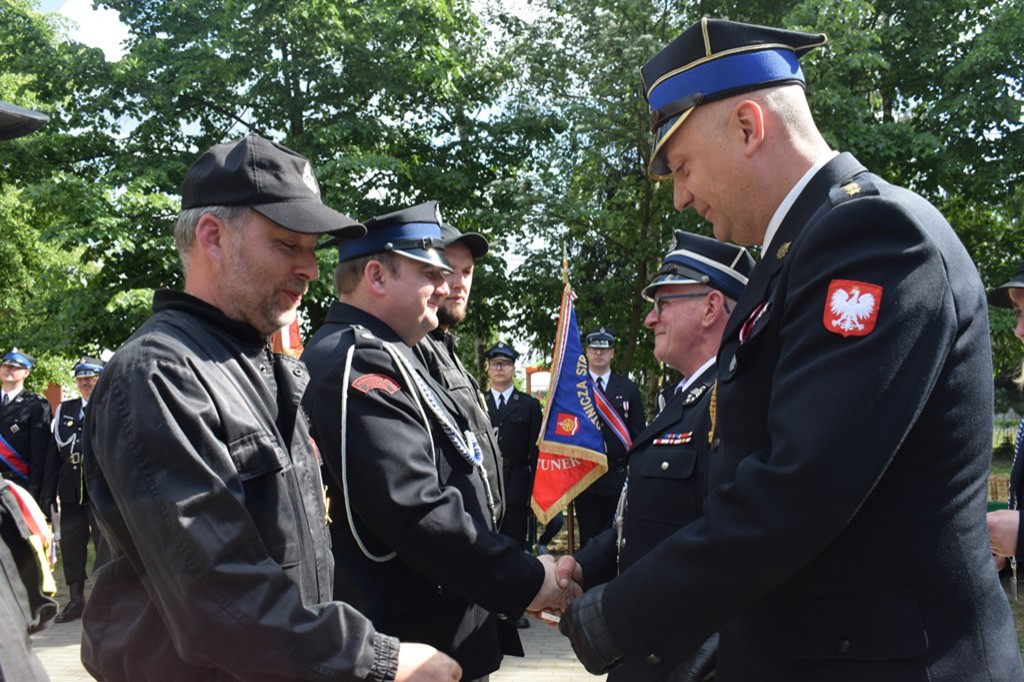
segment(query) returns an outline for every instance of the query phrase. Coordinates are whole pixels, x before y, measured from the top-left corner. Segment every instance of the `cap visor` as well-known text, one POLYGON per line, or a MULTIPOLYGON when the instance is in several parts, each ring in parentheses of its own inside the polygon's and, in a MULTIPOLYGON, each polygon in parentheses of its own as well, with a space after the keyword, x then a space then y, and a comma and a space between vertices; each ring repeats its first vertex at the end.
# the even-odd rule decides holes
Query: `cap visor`
POLYGON ((656 131, 653 150, 648 168, 649 176, 657 180, 664 180, 672 176, 663 152, 663 147, 670 137, 681 125, 693 111, 696 107, 691 107, 674 119, 670 119, 656 131))
POLYGON ((49 117, 44 114, 23 108, 0 100, 0 139, 5 140, 14 139, 28 134, 40 128, 47 122, 49 117))
POLYGON ((366 235, 365 226, 346 215, 317 202, 302 202, 294 201, 269 204, 253 205, 251 208, 289 230, 307 234, 319 234, 330 233, 340 239, 356 239, 366 235))
POLYGON ((1013 302, 1009 294, 1009 289, 1024 289, 1024 281, 1019 281, 1015 279, 992 290, 987 295, 987 299, 989 304, 996 307, 1009 308, 1013 308, 1013 302))
POLYGON ((447 274, 452 273, 453 269, 445 257, 442 251, 435 249, 403 249, 391 251, 394 253, 416 261, 437 267, 444 271, 447 274))

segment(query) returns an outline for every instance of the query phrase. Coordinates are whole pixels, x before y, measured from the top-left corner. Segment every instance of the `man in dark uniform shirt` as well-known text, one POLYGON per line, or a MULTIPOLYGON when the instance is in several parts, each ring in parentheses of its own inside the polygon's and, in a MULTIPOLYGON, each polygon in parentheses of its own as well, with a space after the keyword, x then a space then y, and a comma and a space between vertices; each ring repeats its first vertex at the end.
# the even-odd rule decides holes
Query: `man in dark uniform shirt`
MULTIPOLYGON (((608 462, 608 471, 580 494, 574 501, 575 512, 579 523, 579 546, 584 547, 589 539, 610 526, 613 518, 621 489, 626 477, 626 447, 620 438, 601 419, 600 423, 608 462)), ((638 386, 632 380, 611 371, 611 364, 615 354, 615 335, 611 330, 601 327, 585 335, 585 349, 590 374, 595 386, 604 393, 609 402, 625 424, 631 439, 636 438, 646 425, 643 402, 638 386)))
POLYGON ((762 254, 724 330, 712 398, 711 482, 702 517, 676 532, 614 580, 576 600, 559 623, 588 669, 596 673, 624 660, 647 680, 661 679, 719 628, 718 682, 757 680, 787 682, 1024 680, 1012 617, 992 561, 985 519, 993 405, 991 350, 984 288, 970 258, 945 218, 925 200, 870 173, 852 156, 833 151, 818 130, 806 100, 798 57, 826 41, 825 36, 702 18, 641 69, 655 134, 650 173, 673 179, 676 208, 692 208, 712 224, 718 240, 762 247, 762 254))
POLYGON ((530 502, 539 451, 537 443, 542 419, 541 403, 535 398, 515 388, 513 381, 518 352, 507 344, 500 342, 484 353, 488 363, 488 374, 491 386, 487 394, 487 406, 491 422, 497 433, 498 444, 503 458, 506 489, 506 513, 501 532, 516 540, 525 551, 529 551, 527 532, 530 502))
POLYGON ((0 361, 0 380, 2 387, 0 394, 0 475, 25 487, 36 500, 40 499, 45 470, 46 454, 49 445, 51 412, 48 402, 41 396, 24 390, 24 383, 35 364, 35 358, 14 347, 0 361))
POLYGON ((340 242, 335 282, 340 298, 302 352, 312 380, 304 401, 325 466, 335 560, 335 595, 352 603, 371 618, 375 626, 398 637, 428 643, 451 655, 462 667, 467 680, 484 679, 499 666, 503 653, 523 654, 512 620, 527 610, 560 609, 576 588, 565 574, 563 585, 557 583, 554 560, 542 561, 525 555, 516 543, 498 532, 501 492, 487 472, 498 467, 497 453, 482 448, 465 414, 447 389, 434 380, 412 350, 437 324, 437 309, 450 293, 444 274, 451 269, 444 257, 436 202, 429 202, 373 218, 366 223, 368 234, 362 241, 340 242))
POLYGON ((43 511, 53 514, 58 497, 60 502, 60 546, 65 578, 70 594, 70 600, 56 617, 55 622, 62 623, 81 618, 85 605, 84 587, 86 578, 87 549, 90 536, 98 549, 101 537, 88 504, 82 462, 82 436, 85 408, 105 363, 95 358, 82 357, 73 368, 74 378, 81 397, 61 402, 54 414, 51 438, 41 499, 43 511))
MULTIPOLYGON (((630 567, 672 533, 701 515, 707 484, 710 418, 708 408, 716 371, 715 360, 723 330, 755 263, 744 248, 694 234, 677 231, 675 247, 665 258, 656 278, 642 291, 645 298, 655 303, 644 324, 654 333, 654 357, 682 373, 684 377, 663 408, 634 442, 627 459, 628 477, 622 491, 614 527, 606 529, 574 555, 578 565, 574 577, 588 589, 604 583, 630 567)), ((624 664, 610 671, 609 682, 643 679, 630 665, 624 664)), ((705 655, 700 662, 713 667, 712 659, 705 655)))

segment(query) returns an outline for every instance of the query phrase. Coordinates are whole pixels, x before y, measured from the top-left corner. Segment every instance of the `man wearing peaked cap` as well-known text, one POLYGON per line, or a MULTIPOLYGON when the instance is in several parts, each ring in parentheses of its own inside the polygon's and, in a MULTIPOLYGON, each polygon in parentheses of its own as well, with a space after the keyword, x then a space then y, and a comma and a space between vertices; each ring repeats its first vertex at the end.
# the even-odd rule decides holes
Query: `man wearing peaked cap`
MULTIPOLYGON (((631 379, 610 370, 615 353, 616 336, 613 331, 605 327, 600 327, 585 334, 584 345, 590 374, 595 386, 604 392, 605 396, 626 426, 631 440, 635 439, 646 426, 643 402, 639 388, 631 379)), ((579 526, 579 543, 582 548, 591 538, 611 526, 620 492, 626 477, 626 461, 627 449, 623 442, 602 419, 600 423, 609 470, 585 490, 575 500, 574 506, 579 526)))
MULTIPOLYGON (((527 536, 530 504, 539 451, 537 443, 541 429, 542 413, 540 402, 532 396, 517 389, 514 384, 515 364, 520 354, 505 342, 499 342, 485 352, 490 386, 486 398, 490 423, 496 431, 498 443, 503 460, 503 468, 506 487, 506 513, 501 532, 516 540, 525 551, 530 550, 527 536)), ((521 627, 528 625, 526 621, 518 623, 521 627)))
POLYGON ((1012 618, 991 559, 984 514, 991 451, 992 363, 984 289, 969 255, 944 217, 924 199, 869 172, 852 155, 833 151, 818 131, 806 99, 798 58, 825 37, 705 18, 686 31, 642 68, 656 142, 650 172, 671 176, 676 208, 691 208, 712 224, 718 240, 761 247, 762 254, 724 329, 712 399, 711 483, 703 517, 675 533, 605 588, 599 602, 585 594, 560 621, 590 671, 605 670, 621 659, 650 679, 660 678, 720 626, 719 680, 905 680, 1024 679, 1012 618))
POLYGON ((85 410, 105 363, 99 359, 83 356, 74 365, 73 374, 80 397, 61 402, 54 413, 46 462, 46 469, 41 500, 42 510, 52 515, 60 500, 60 544, 64 573, 70 594, 70 600, 56 617, 55 622, 67 622, 81 618, 85 605, 85 585, 88 542, 91 536, 99 556, 101 535, 88 504, 82 459, 82 436, 85 410))
POLYGON ((35 358, 14 347, 0 359, 0 380, 3 386, 0 395, 0 471, 2 477, 25 487, 38 502, 43 483, 51 413, 49 404, 43 396, 26 391, 24 383, 36 363, 35 358))
POLYGON ((577 590, 565 574, 559 586, 553 561, 539 561, 522 553, 518 543, 500 534, 501 504, 498 452, 478 438, 474 413, 458 402, 466 393, 451 391, 433 376, 413 349, 438 325, 439 311, 451 291, 445 278, 454 271, 444 256, 440 214, 434 201, 368 219, 365 240, 340 244, 335 280, 339 300, 331 305, 325 323, 306 344, 303 356, 312 380, 303 402, 325 465, 327 495, 334 520, 330 527, 335 561, 335 594, 367 614, 377 628, 406 640, 425 642, 452 656, 461 665, 465 680, 479 679, 498 669, 503 653, 523 654, 511 621, 527 610, 560 609, 577 590))
MULTIPOLYGON (((635 440, 628 454, 628 478, 620 493, 614 525, 599 534, 574 556, 577 562, 575 578, 589 590, 597 589, 633 565, 672 533, 700 516, 707 491, 711 390, 716 372, 715 359, 723 330, 754 264, 746 249, 695 234, 676 231, 674 249, 667 254, 655 278, 642 292, 654 304, 644 323, 654 334, 654 357, 683 374, 684 378, 665 406, 635 440)), ((669 675, 669 679, 701 679, 714 667, 715 635, 690 659, 669 675)), ((627 663, 613 669, 608 678, 612 682, 646 679, 642 671, 627 663)))
POLYGON ((83 615, 82 662, 93 676, 109 681, 159 678, 184 680, 257 679, 458 679, 458 665, 429 646, 405 643, 378 630, 350 605, 332 600, 333 561, 317 456, 300 403, 309 379, 301 361, 268 350, 268 335, 291 322, 310 282, 319 275, 314 246, 324 232, 352 239, 365 233, 363 226, 322 204, 316 180, 306 157, 255 134, 211 148, 192 165, 182 186, 182 211, 173 230, 184 270, 184 292, 157 291, 153 316, 116 352, 101 373, 86 410, 83 454, 89 498, 98 524, 111 549, 109 560, 93 574, 94 586, 83 615))

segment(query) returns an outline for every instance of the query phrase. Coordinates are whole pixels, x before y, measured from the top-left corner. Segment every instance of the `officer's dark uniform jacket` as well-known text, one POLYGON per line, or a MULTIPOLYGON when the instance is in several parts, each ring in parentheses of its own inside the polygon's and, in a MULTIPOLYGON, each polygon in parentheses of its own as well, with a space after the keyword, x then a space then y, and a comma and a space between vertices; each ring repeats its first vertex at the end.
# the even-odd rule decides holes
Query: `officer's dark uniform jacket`
POLYGON ((0 406, 0 436, 20 456, 20 460, 28 467, 27 476, 18 471, 18 465, 12 466, 0 459, 0 476, 11 480, 25 488, 38 502, 43 485, 46 457, 50 435, 51 411, 48 403, 42 396, 23 390, 5 406, 0 406))
POLYGON ((539 401, 526 393, 514 388, 503 410, 499 410, 494 400, 493 393, 489 390, 485 396, 489 418, 497 433, 498 445, 504 461, 507 499, 509 504, 528 506, 530 501, 539 452, 537 443, 542 419, 542 412, 539 401))
POLYGON ((87 504, 85 493, 84 476, 81 458, 82 448, 83 407, 81 398, 75 398, 61 403, 54 413, 53 432, 46 460, 46 470, 41 499, 60 497, 62 514, 71 506, 81 507, 87 504))
MULTIPOLYGON (((605 396, 625 423, 632 439, 636 438, 644 429, 646 425, 643 403, 638 386, 629 379, 611 371, 604 390, 605 396)), ((620 440, 614 435, 604 422, 600 421, 608 462, 608 472, 588 487, 586 492, 617 497, 626 477, 626 462, 627 450, 620 440)))
POLYGON ((378 628, 403 640, 429 643, 458 660, 467 680, 485 675, 498 668, 503 652, 522 654, 517 633, 508 620, 521 614, 542 586, 543 570, 539 562, 521 553, 518 544, 496 532, 482 476, 457 450, 419 394, 409 370, 427 385, 441 409, 460 434, 469 429, 447 392, 433 380, 408 346, 381 320, 353 306, 335 302, 324 324, 306 345, 303 356, 313 380, 304 401, 325 466, 336 562, 335 593, 367 614, 378 628), (402 356, 401 367, 388 348, 402 356), (342 428, 346 449, 342 451, 342 428))
MULTIPOLYGON (((711 365, 685 391, 671 394, 669 401, 634 442, 628 456, 627 498, 622 520, 620 549, 618 528, 611 527, 596 536, 574 555, 582 570, 587 589, 607 582, 634 564, 672 533, 702 515, 703 500, 706 494, 709 446, 707 437, 710 426, 708 407, 716 369, 711 365)), ((644 679, 628 662, 610 671, 609 682, 644 679)))
POLYGON ((853 157, 843 153, 821 169, 797 198, 753 273, 728 323, 718 358, 718 389, 713 399, 720 439, 712 453, 712 482, 703 517, 673 535, 607 586, 602 600, 608 625, 631 665, 653 681, 721 625, 718 680, 857 681, 1019 680, 1024 678, 1011 617, 992 562, 985 521, 993 404, 989 332, 984 290, 969 256, 944 218, 922 198, 867 173, 853 157), (826 301, 837 281, 881 287, 876 313, 860 318, 874 329, 862 336, 834 334, 826 301))
POLYGON ((57 614, 57 603, 41 591, 42 577, 40 564, 29 540, 30 533, 19 504, 6 480, 0 480, 0 577, 10 588, 0 590, 0 678, 9 682, 42 682, 50 679, 31 647, 28 635, 47 626, 57 614))
POLYGON ((88 491, 100 526, 110 545, 113 559, 98 569, 83 620, 82 660, 89 672, 103 680, 375 680, 392 679, 397 668, 398 640, 376 632, 370 621, 348 605, 331 601, 333 566, 319 471, 300 401, 308 379, 301 362, 270 352, 262 335, 244 323, 228 319, 217 309, 183 293, 160 291, 154 299, 154 315, 115 354, 100 377, 87 410, 85 454, 88 491))
POLYGON ((433 379, 447 391, 461 418, 467 421, 476 437, 483 452, 485 467, 496 499, 499 522, 504 515, 504 506, 507 499, 507 481, 501 466, 491 465, 502 461, 498 443, 494 435, 478 384, 461 363, 455 351, 456 336, 449 331, 438 328, 430 332, 414 348, 414 352, 433 379), (499 499, 498 491, 502 491, 499 499))

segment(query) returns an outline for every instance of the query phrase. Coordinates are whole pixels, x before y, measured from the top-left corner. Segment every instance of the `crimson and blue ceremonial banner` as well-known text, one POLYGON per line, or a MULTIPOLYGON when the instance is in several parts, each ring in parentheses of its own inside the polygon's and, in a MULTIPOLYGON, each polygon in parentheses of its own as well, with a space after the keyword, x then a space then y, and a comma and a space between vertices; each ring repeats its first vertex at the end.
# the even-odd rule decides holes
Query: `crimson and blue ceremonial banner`
POLYGON ((573 304, 575 295, 567 282, 562 295, 554 349, 548 397, 544 413, 539 442, 539 455, 531 503, 534 513, 542 523, 547 523, 584 490, 607 471, 607 461, 598 410, 581 341, 573 304))

